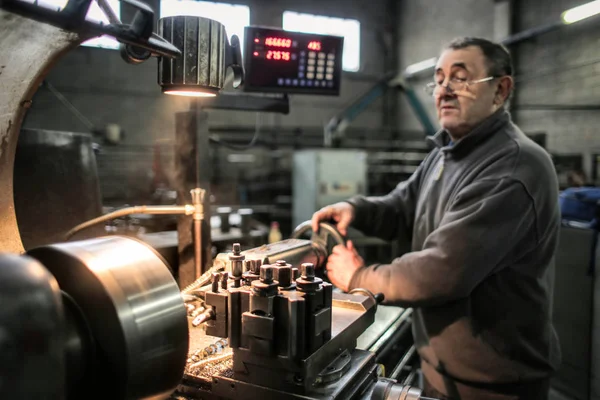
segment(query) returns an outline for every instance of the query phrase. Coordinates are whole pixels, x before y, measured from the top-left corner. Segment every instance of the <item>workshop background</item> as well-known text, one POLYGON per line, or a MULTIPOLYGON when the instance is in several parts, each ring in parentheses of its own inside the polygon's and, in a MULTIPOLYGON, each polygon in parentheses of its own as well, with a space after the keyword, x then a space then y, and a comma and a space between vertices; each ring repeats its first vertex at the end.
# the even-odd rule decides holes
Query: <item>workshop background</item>
MULTIPOLYGON (((432 78, 427 66, 445 43, 457 36, 477 36, 497 40, 522 35, 508 46, 514 58, 516 91, 509 107, 514 121, 552 155, 562 189, 568 185, 567 173, 582 170, 591 184, 600 183, 600 27, 598 17, 568 25, 560 24, 561 12, 584 3, 580 0, 530 0, 526 1, 460 0, 380 0, 360 1, 326 0, 236 1, 234 8, 228 2, 204 3, 231 32, 246 24, 286 28, 284 14, 292 27, 298 13, 346 20, 336 21, 313 20, 316 33, 325 25, 340 26, 345 38, 345 63, 340 97, 290 95, 290 114, 209 110, 210 155, 212 170, 210 177, 211 203, 215 216, 219 207, 251 208, 259 222, 267 227, 276 221, 284 238, 308 214, 295 210, 297 203, 310 204, 313 209, 333 196, 307 202, 306 196, 319 196, 320 187, 331 183, 318 175, 312 180, 316 189, 312 193, 294 191, 294 166, 312 162, 298 157, 300 150, 325 150, 324 132, 334 117, 346 115, 345 111, 365 94, 370 93, 364 105, 352 111, 351 121, 337 140, 337 146, 359 154, 356 163, 364 163, 365 179, 334 188, 338 195, 359 193, 373 195, 386 193, 412 172, 427 153, 426 129, 412 99, 391 80, 410 71, 408 82, 436 128, 434 103, 420 88, 432 78), (238 151, 224 144, 242 145, 254 143, 249 149, 238 151)), ((94 137, 102 204, 107 208, 138 204, 167 204, 174 201, 172 189, 175 136, 175 113, 189 110, 192 99, 162 95, 156 84, 156 60, 136 65, 125 64, 117 49, 81 46, 68 53, 51 71, 35 96, 22 128, 87 133, 96 132, 94 137)), ((587 275, 577 280, 575 270, 587 271, 591 261, 586 240, 596 240, 592 233, 577 232, 571 236, 563 231, 557 261, 557 296, 554 300, 564 328, 561 340, 565 360, 555 388, 575 399, 600 399, 600 383, 593 367, 592 354, 600 354, 600 343, 594 344, 599 319, 590 310, 600 296, 594 296, 596 282, 587 275)), ((147 2, 155 11, 187 7, 184 1, 151 1, 147 2)), ((134 11, 113 1, 123 20, 130 20, 134 11)), ((400 250, 391 248, 371 255, 395 254, 400 250)), ((161 229, 145 225, 145 232, 161 229)), ((351 157, 335 161, 353 163, 351 157)), ((347 171, 351 164, 338 167, 347 171)))
MULTIPOLYGON (((291 205, 291 148, 322 147, 324 125, 376 84, 387 72, 402 71, 408 66, 431 59, 449 39, 462 35, 498 39, 553 24, 566 9, 579 5, 579 1, 447 1, 442 4, 434 0, 348 2, 347 1, 240 1, 236 3, 246 6, 250 24, 279 27, 286 11, 356 20, 360 25, 358 71, 344 71, 340 97, 291 96, 290 115, 264 114, 257 116, 251 112, 210 111, 209 125, 213 134, 237 144, 249 143, 258 128, 261 133, 251 153, 255 157, 239 159, 237 163, 226 162, 229 149, 214 145, 213 155, 220 168, 214 168, 215 201, 220 204, 275 204, 273 219, 278 219, 289 232, 291 205)), ((157 78, 155 61, 133 66, 123 63, 117 51, 82 46, 67 54, 45 79, 97 128, 116 123, 126 134, 117 147, 103 146, 97 157, 103 200, 109 204, 134 203, 147 198, 157 181, 168 180, 169 176, 154 177, 152 165, 158 161, 168 163, 172 153, 175 113, 189 108, 190 99, 165 96, 151 84, 157 78)), ((595 21, 585 21, 533 36, 510 47, 515 62, 516 90, 511 109, 513 118, 526 133, 539 137, 555 157, 562 171, 580 166, 591 180, 598 179, 595 158, 600 151, 600 136, 596 134, 600 91, 599 36, 600 27, 595 21)), ((415 113, 400 91, 390 87, 350 124, 341 143, 342 147, 370 148, 373 152, 389 150, 389 140, 408 141, 395 143, 396 150, 420 148, 424 134, 415 113)), ((22 127, 86 133, 90 129, 58 100, 46 86, 41 86, 22 127)), ((412 169, 386 168, 371 161, 374 171, 369 177, 370 193, 384 193, 412 169)), ((427 74, 411 81, 431 120, 435 121, 433 103, 419 87, 431 76, 427 74)), ((159 3, 151 0, 150 5, 159 11, 159 3)), ((123 18, 127 20, 127 6, 123 6, 123 18)), ((224 8, 223 22, 230 20, 224 8)))

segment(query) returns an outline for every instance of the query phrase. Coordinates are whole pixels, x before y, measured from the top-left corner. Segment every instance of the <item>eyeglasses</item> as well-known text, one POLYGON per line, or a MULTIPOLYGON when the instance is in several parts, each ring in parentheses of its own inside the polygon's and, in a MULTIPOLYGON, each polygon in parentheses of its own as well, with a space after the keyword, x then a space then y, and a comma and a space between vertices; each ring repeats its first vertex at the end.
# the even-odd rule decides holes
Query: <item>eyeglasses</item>
POLYGON ((450 79, 448 83, 445 86, 441 83, 435 82, 431 82, 427 84, 424 88, 425 92, 430 95, 433 95, 437 92, 443 88, 445 88, 451 92, 459 91, 467 89, 468 87, 472 85, 489 81, 500 77, 496 76, 490 76, 488 77, 472 81, 468 81, 464 79, 455 77, 450 79))

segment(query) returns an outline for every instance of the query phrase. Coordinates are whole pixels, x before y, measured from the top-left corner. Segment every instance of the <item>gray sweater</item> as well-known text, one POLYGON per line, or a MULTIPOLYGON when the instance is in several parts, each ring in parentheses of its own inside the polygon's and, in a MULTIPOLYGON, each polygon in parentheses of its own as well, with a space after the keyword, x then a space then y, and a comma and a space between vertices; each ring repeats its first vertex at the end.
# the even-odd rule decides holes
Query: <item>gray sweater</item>
POLYGON ((359 287, 384 294, 387 303, 414 307, 413 334, 428 379, 460 382, 471 386, 535 382, 548 377, 561 361, 557 337, 551 322, 551 299, 553 291, 553 259, 559 227, 558 184, 551 160, 545 151, 522 133, 512 122, 508 113, 500 109, 469 134, 450 147, 448 133, 442 130, 431 139, 436 146, 411 177, 384 197, 356 197, 348 201, 357 209, 353 226, 367 234, 390 240, 411 240, 413 250, 387 265, 381 264, 359 269, 352 278, 351 288, 359 287))

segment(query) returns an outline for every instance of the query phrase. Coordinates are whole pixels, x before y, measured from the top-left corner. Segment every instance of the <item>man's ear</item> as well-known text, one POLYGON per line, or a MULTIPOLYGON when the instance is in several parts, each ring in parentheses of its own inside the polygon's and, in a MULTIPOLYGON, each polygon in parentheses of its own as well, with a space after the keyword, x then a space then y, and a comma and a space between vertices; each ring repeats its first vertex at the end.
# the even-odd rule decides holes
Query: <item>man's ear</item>
POLYGON ((514 86, 514 82, 512 76, 504 76, 499 79, 499 83, 497 91, 494 99, 494 103, 501 104, 505 103, 508 99, 512 91, 514 86))

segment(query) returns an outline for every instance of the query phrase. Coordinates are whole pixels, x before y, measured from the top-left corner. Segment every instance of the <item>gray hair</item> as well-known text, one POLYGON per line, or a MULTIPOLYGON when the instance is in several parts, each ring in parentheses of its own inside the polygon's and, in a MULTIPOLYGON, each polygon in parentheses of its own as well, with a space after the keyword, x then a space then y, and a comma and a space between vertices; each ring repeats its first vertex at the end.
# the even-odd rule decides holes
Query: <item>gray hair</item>
POLYGON ((445 48, 454 50, 463 49, 467 47, 474 46, 479 47, 484 55, 487 63, 488 71, 489 75, 496 77, 506 76, 504 75, 513 76, 513 71, 512 58, 506 47, 500 44, 482 38, 468 37, 461 37, 451 41, 445 48))

